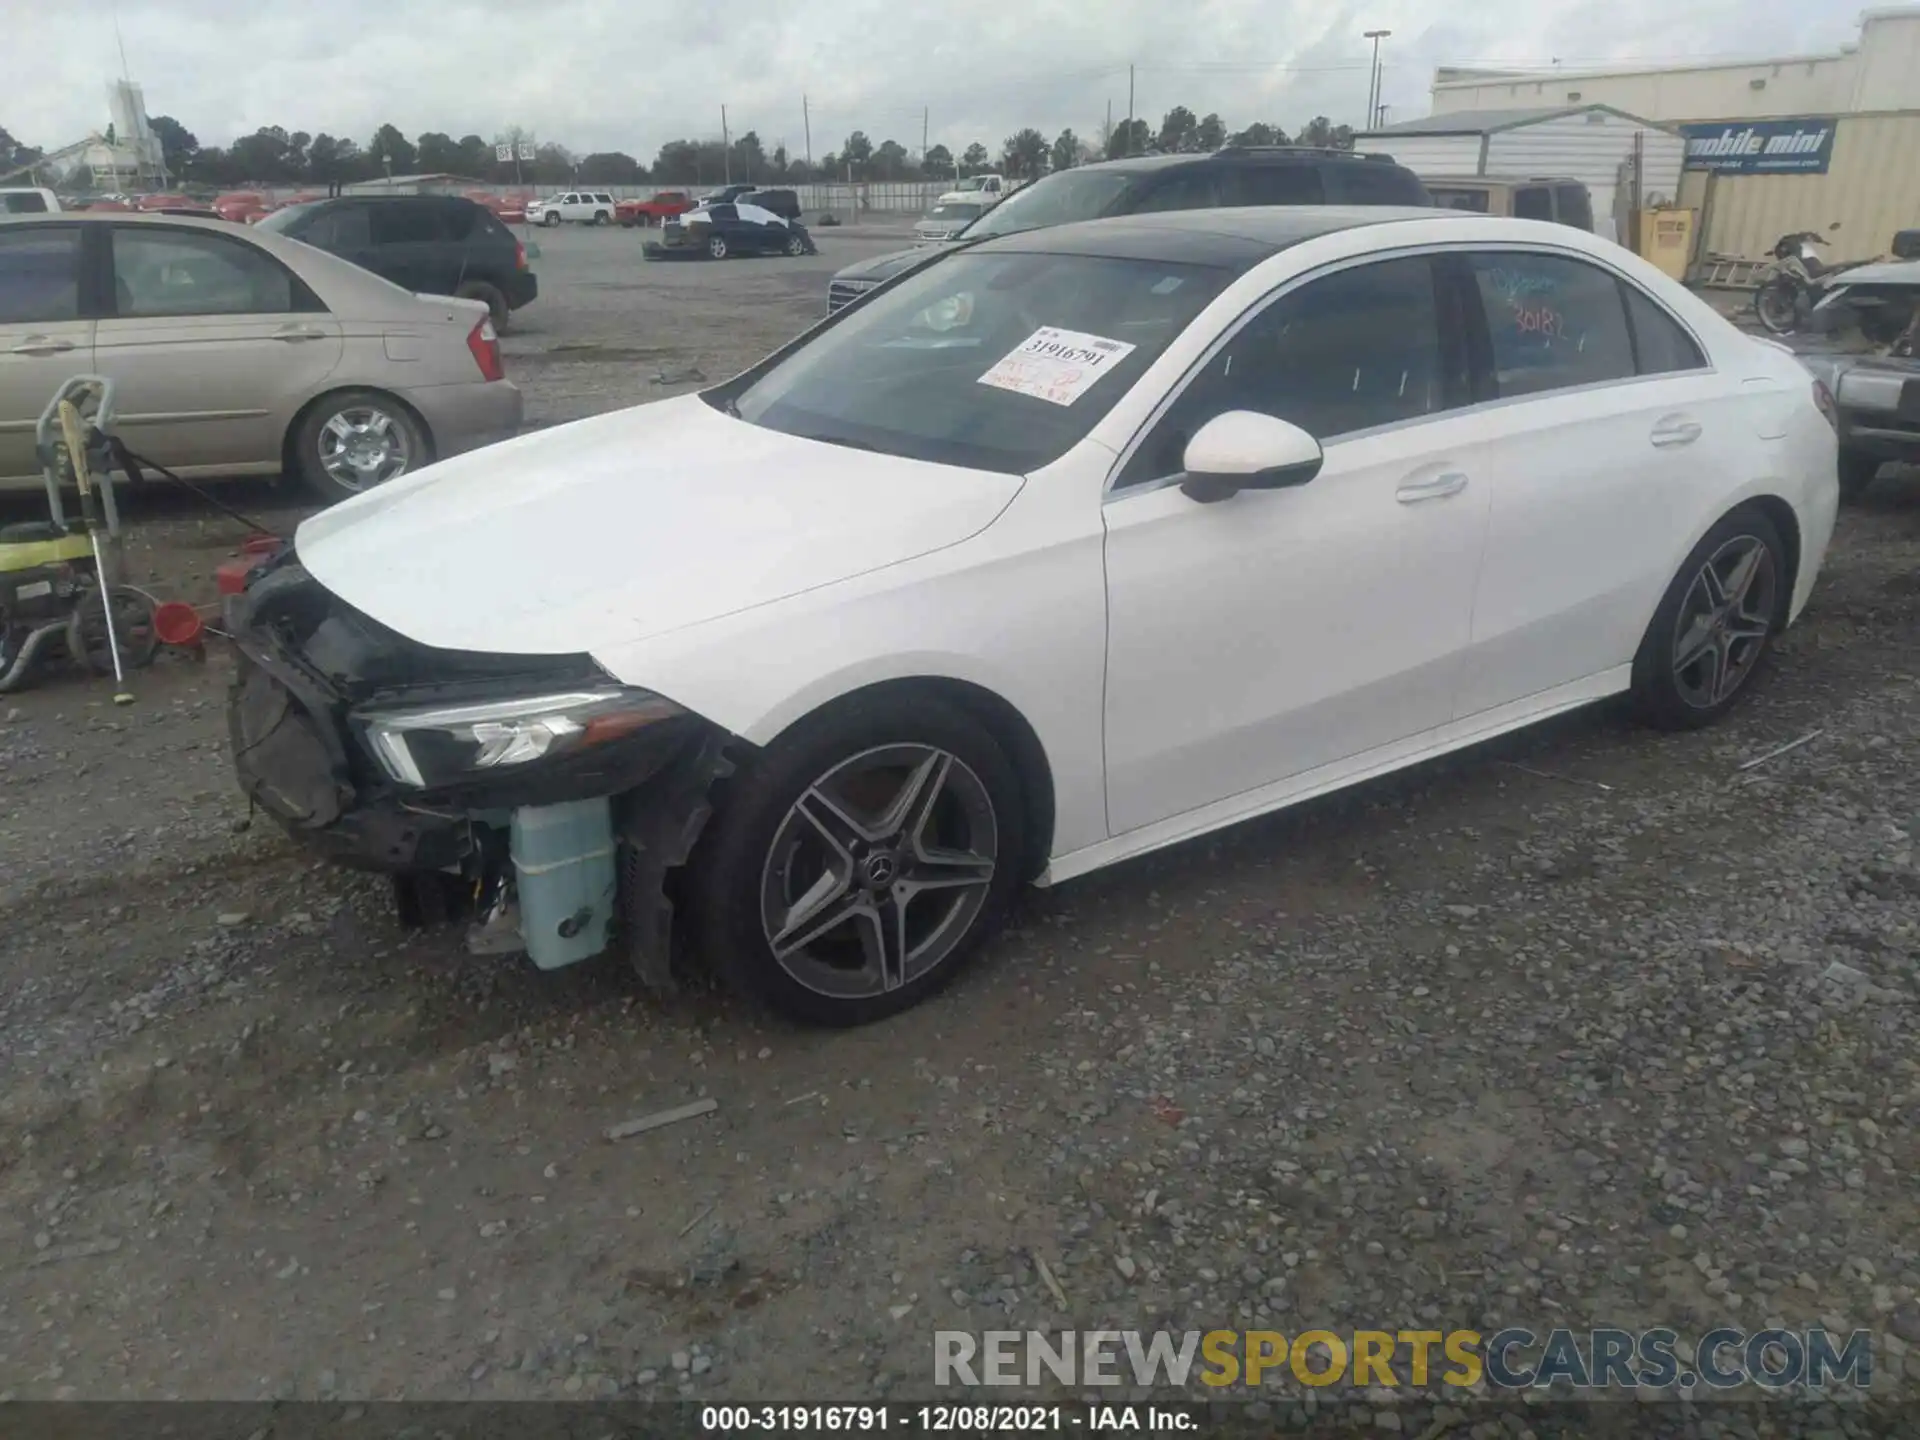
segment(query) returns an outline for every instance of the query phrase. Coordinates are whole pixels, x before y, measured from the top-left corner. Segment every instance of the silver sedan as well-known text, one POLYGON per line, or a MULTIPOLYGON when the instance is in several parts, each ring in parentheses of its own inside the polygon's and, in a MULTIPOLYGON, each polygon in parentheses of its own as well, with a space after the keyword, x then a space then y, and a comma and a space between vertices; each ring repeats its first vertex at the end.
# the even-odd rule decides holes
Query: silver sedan
POLYGON ((428 463, 514 434, 522 421, 522 396, 507 379, 487 307, 476 301, 413 294, 341 259, 285 237, 185 217, 64 213, 0 220, 0 489, 38 488, 42 483, 33 440, 34 420, 61 382, 74 374, 99 373, 116 381, 120 436, 135 454, 195 479, 291 471, 327 500, 354 494, 428 463))

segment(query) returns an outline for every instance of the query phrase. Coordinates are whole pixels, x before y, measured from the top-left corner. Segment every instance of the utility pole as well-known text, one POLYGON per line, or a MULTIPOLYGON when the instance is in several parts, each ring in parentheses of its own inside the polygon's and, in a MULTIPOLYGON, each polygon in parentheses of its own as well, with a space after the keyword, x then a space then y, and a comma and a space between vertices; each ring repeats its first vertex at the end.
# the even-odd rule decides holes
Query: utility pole
POLYGON ((730 159, 730 137, 728 127, 726 105, 720 106, 721 112, 723 135, 723 165, 724 183, 731 183, 730 159))
POLYGON ((1131 154, 1133 135, 1131 127, 1134 119, 1135 86, 1134 79, 1134 66, 1129 64, 1129 92, 1127 118, 1127 130, 1126 153, 1131 154))
POLYGON ((1105 124, 1102 135, 1102 158, 1113 158, 1111 154, 1112 133, 1111 112, 1113 107, 1110 96, 1106 103, 1106 115, 1105 124))
POLYGON ((923 107, 922 167, 924 173, 928 148, 930 107, 923 107))
POLYGON ((810 175, 812 170, 813 160, 811 149, 810 128, 810 115, 808 97, 803 94, 803 129, 805 140, 806 157, 810 175))
POLYGON ((1366 115, 1369 129, 1376 124, 1377 109, 1380 99, 1381 75, 1379 58, 1380 40, 1391 36, 1392 32, 1386 28, 1364 32, 1363 37, 1372 41, 1372 57, 1369 76, 1369 92, 1366 115))

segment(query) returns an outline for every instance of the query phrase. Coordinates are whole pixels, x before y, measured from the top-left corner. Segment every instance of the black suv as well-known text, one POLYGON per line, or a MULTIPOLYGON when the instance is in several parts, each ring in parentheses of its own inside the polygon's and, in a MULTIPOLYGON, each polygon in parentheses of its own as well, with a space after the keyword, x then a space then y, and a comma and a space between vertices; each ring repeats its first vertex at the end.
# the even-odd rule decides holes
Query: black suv
POLYGON ((1211 153, 1146 156, 1099 163, 1057 172, 1013 192, 952 239, 886 255, 842 269, 829 282, 828 309, 837 310, 882 283, 930 261, 945 246, 1061 224, 1123 214, 1223 207, 1293 205, 1373 205, 1427 207, 1433 203, 1417 177, 1388 156, 1339 150, 1284 146, 1231 146, 1211 153))
POLYGON ((505 331, 509 313, 535 300, 539 289, 522 244, 488 208, 463 197, 414 195, 335 197, 287 207, 263 218, 257 225, 334 253, 413 292, 479 299, 488 305, 496 330, 505 331))

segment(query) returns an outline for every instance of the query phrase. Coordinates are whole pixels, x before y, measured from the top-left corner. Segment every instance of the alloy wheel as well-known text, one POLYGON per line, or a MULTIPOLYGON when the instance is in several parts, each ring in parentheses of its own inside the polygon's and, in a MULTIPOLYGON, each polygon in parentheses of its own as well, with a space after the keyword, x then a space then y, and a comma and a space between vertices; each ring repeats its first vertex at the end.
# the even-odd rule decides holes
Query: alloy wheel
POLYGON ((1720 546, 1698 571, 1681 603, 1674 634, 1672 671, 1676 689, 1686 705, 1702 710, 1714 708, 1733 696, 1751 675, 1763 651, 1776 613, 1777 572, 1771 548, 1754 535, 1735 535, 1720 546))
POLYGON ((406 429, 394 416, 372 406, 353 406, 336 413, 318 432, 319 460, 328 477, 345 489, 358 492, 398 477, 408 469, 412 459, 406 429))
POLYGON ((960 945, 987 901, 999 854, 998 818, 987 788, 971 768, 951 752, 924 744, 895 744, 865 751, 836 765, 802 792, 776 828, 761 872, 760 904, 763 935, 775 960, 792 979, 814 993, 838 999, 861 999, 895 991, 934 970, 960 945))

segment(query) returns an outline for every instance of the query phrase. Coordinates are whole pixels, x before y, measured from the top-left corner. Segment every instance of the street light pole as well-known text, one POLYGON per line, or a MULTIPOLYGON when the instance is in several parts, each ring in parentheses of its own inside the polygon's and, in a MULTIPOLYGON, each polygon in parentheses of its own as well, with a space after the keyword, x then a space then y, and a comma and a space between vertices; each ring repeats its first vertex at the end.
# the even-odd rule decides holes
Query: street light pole
POLYGON ((1369 95, 1366 116, 1366 126, 1371 129, 1375 124, 1380 95, 1381 81, 1379 54, 1381 40, 1392 35, 1391 29, 1378 29, 1365 32, 1363 36, 1372 42, 1372 56, 1369 79, 1369 95))

